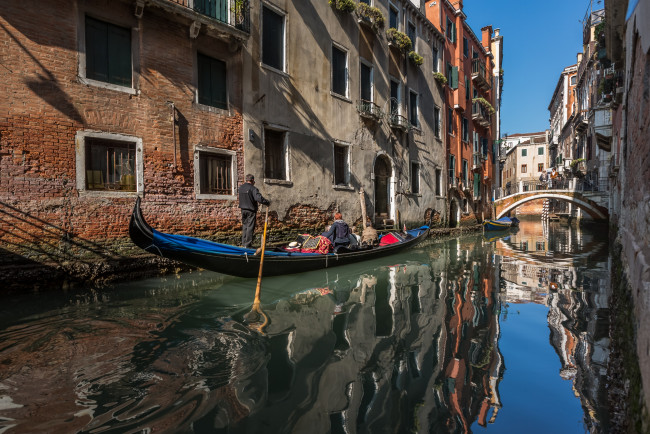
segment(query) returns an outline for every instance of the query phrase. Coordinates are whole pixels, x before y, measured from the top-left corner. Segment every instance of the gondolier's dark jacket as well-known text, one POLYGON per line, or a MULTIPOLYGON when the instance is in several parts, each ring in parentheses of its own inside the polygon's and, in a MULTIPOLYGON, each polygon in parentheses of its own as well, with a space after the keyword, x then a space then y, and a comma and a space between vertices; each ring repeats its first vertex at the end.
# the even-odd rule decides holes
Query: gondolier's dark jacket
POLYGON ((258 203, 261 203, 267 206, 270 202, 262 196, 257 188, 250 183, 246 182, 240 186, 238 190, 239 200, 239 208, 246 210, 257 212, 258 208, 258 203))

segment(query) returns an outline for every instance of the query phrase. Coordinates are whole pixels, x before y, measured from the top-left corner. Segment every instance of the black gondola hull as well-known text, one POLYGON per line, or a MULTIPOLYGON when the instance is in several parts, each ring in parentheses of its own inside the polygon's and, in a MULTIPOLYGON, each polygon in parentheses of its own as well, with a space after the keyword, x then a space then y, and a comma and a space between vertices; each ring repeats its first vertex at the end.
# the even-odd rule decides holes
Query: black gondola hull
MULTIPOLYGON (((198 251, 178 251, 155 244, 153 231, 143 218, 140 208, 140 198, 138 198, 131 218, 129 231, 132 241, 141 248, 151 253, 196 267, 225 274, 243 277, 258 277, 261 255, 251 255, 213 253, 198 251)), ((403 242, 367 250, 353 251, 339 254, 275 256, 264 255, 263 276, 275 276, 310 271, 359 262, 391 255, 412 247, 428 236, 428 229, 418 236, 403 242)))

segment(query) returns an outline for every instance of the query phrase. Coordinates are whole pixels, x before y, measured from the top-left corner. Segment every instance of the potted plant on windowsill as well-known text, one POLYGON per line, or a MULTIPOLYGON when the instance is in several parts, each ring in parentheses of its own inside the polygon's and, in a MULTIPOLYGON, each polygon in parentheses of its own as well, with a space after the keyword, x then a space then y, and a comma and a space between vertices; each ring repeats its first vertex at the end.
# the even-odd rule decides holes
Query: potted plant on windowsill
POLYGON ((413 51, 408 52, 408 56, 412 63, 417 66, 421 66, 422 65, 424 60, 422 56, 420 56, 417 52, 413 51))
POLYGON ((388 40, 389 46, 394 46, 404 52, 410 51, 412 46, 412 42, 408 36, 394 28, 390 28, 386 31, 386 35, 388 40))
POLYGON ((443 86, 447 84, 448 81, 444 74, 443 74, 439 72, 433 72, 433 76, 436 81, 443 86))
POLYGON ((380 9, 371 6, 365 3, 359 3, 357 6, 356 11, 359 18, 359 22, 367 24, 370 27, 376 32, 380 29, 384 27, 385 18, 380 9))
POLYGON ((339 11, 346 13, 350 13, 354 11, 356 8, 356 3, 352 0, 329 0, 329 4, 339 11))
POLYGON ((493 107, 488 101, 481 97, 477 97, 472 99, 472 102, 481 104, 486 110, 489 115, 491 115, 495 113, 495 109, 493 107))

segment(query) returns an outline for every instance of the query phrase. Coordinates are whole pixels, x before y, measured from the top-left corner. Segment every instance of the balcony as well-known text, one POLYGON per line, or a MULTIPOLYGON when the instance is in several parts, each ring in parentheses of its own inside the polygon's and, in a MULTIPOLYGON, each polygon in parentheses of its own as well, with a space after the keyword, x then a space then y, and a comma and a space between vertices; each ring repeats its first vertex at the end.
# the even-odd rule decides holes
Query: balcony
POLYGON ((485 91, 491 89, 490 80, 486 74, 486 70, 484 62, 477 58, 472 60, 472 73, 471 75, 473 83, 480 88, 485 91))
POLYGON ((457 188, 459 184, 459 179, 455 177, 452 176, 448 178, 448 189, 457 188))
POLYGON ((364 100, 360 100, 357 105, 357 109, 361 117, 375 121, 377 121, 382 117, 382 113, 380 107, 376 104, 370 101, 364 100))
POLYGON ((472 105, 472 119, 474 123, 479 125, 483 127, 489 127, 491 124, 491 116, 483 105, 478 102, 474 102, 472 105))
POLYGON ((588 111, 586 110, 582 110, 580 111, 575 113, 574 121, 574 127, 577 133, 583 133, 587 130, 588 124, 588 118, 587 120, 588 111))
POLYGON ((391 128, 398 130, 404 131, 408 131, 411 126, 408 120, 405 116, 397 114, 391 114, 389 117, 389 124, 391 128))
POLYGON ((593 109, 593 125, 596 138, 596 142, 598 147, 607 152, 611 151, 612 133, 612 128, 611 111, 609 107, 600 107, 593 109))
POLYGON ((485 158, 482 153, 474 153, 472 159, 472 170, 475 171, 479 171, 483 169, 483 162, 485 158))
MULTIPOLYGON (((190 30, 192 37, 197 37, 200 28, 204 26, 214 32, 219 36, 228 39, 234 39, 242 41, 248 38, 250 31, 250 0, 148 0, 145 5, 158 7, 185 18, 191 20, 192 24, 190 30)), ((144 8, 145 0, 137 0, 136 4, 144 8)))

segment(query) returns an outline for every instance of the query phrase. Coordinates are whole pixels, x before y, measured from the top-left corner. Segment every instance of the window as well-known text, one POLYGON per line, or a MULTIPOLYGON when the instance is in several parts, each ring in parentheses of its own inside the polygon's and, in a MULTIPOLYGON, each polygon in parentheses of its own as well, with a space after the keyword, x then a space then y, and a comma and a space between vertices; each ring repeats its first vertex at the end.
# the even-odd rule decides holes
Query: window
POLYGON ((465 37, 463 37, 463 51, 464 57, 468 58, 469 52, 468 39, 465 37))
POLYGON ((265 129, 264 132, 265 177, 269 179, 282 180, 288 180, 287 171, 287 154, 286 133, 287 132, 269 129, 265 129))
POLYGON ((462 117, 462 141, 468 142, 469 140, 469 134, 468 123, 468 119, 464 117, 462 117))
POLYGON ((411 194, 420 194, 420 166, 418 162, 411 162, 411 194))
POLYGON ((536 241, 536 250, 541 251, 545 250, 545 242, 536 241))
POLYGON ((347 53, 344 51, 333 45, 332 48, 332 92, 339 95, 347 97, 347 53))
POLYGON ((454 113, 452 108, 448 108, 448 134, 453 135, 454 133, 454 113))
POLYGON ((521 173, 527 173, 527 164, 522 164, 521 167, 521 173))
POLYGON ((350 182, 349 148, 350 146, 336 143, 334 145, 334 184, 347 186, 350 182))
POLYGON ((570 77, 570 85, 574 86, 576 85, 576 81, 577 77, 576 75, 570 77))
POLYGON ((389 28, 393 28, 398 29, 399 21, 399 11, 395 6, 391 4, 389 8, 389 28))
POLYGON ((449 40, 453 43, 456 41, 456 28, 455 23, 454 23, 448 18, 447 17, 446 24, 447 22, 446 31, 446 35, 449 40))
POLYGON ((544 147, 538 147, 538 155, 544 155, 544 147))
POLYGON ((441 119, 440 108, 436 106, 435 108, 434 106, 434 135, 437 139, 441 137, 441 119))
POLYGON ((416 50, 416 29, 415 25, 411 22, 408 22, 407 29, 407 35, 411 41, 412 43, 412 50, 416 50))
POLYGON ((285 17, 277 13, 263 5, 262 22, 262 62, 267 65, 281 71, 285 71, 285 17))
POLYGON ((433 47, 432 52, 432 60, 433 72, 438 72, 439 70, 439 52, 437 47, 433 47))
POLYGON ((390 84, 390 90, 391 94, 390 105, 391 114, 395 115, 399 114, 400 110, 400 84, 398 81, 391 79, 390 84))
POLYGON ((362 61, 360 65, 360 96, 361 100, 373 102, 373 67, 366 63, 362 61))
POLYGON ((523 157, 527 156, 527 149, 522 149, 521 152, 521 156, 523 157))
POLYGON ((236 159, 234 151, 203 146, 197 146, 194 155, 195 179, 195 190, 198 198, 214 198, 215 195, 220 196, 234 196, 234 192, 236 159))
POLYGON ((227 109, 226 65, 226 63, 220 60, 214 59, 199 53, 197 54, 198 76, 198 103, 222 109, 227 109))
POLYGON ((446 77, 448 81, 448 85, 453 89, 457 89, 458 87, 458 67, 453 66, 449 63, 447 63, 447 70, 446 77))
POLYGON ((131 192, 142 191, 142 139, 134 137, 118 134, 95 132, 77 132, 76 142, 82 144, 78 149, 76 163, 77 175, 76 184, 78 191, 131 192))
POLYGON ((88 17, 85 17, 86 78, 122 86, 132 87, 131 37, 131 30, 88 17))
POLYGON ((466 100, 469 101, 471 96, 471 92, 470 81, 468 76, 465 76, 465 86, 466 90, 465 94, 466 96, 466 100))
POLYGON ((465 159, 463 159, 462 162, 462 177, 464 186, 467 187, 468 185, 468 161, 465 159))
POLYGON ((442 173, 441 169, 435 169, 435 178, 436 182, 435 187, 435 192, 436 196, 442 196, 442 173))
POLYGON ((411 124, 415 127, 419 127, 418 114, 418 94, 413 91, 409 91, 409 119, 411 124))
POLYGON ((544 164, 542 163, 538 163, 538 172, 543 172, 544 170, 544 164))
POLYGON ((449 180, 450 184, 454 185, 455 175, 455 157, 452 153, 450 156, 449 163, 449 168, 448 172, 449 180))

